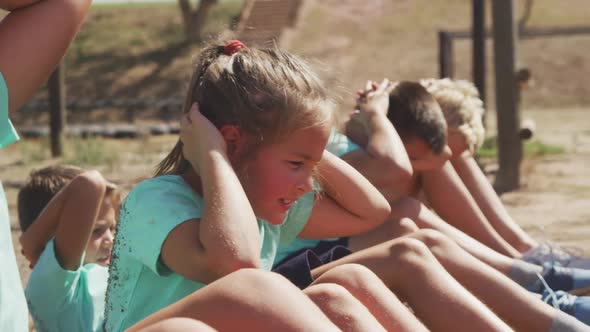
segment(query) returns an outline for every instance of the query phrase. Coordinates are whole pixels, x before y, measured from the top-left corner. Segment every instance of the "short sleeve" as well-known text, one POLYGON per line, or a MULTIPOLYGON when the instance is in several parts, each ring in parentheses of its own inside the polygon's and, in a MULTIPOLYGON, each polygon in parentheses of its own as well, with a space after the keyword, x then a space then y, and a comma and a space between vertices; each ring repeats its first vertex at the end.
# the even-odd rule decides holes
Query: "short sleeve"
POLYGON ((313 207, 315 199, 315 192, 310 192, 301 196, 293 205, 289 210, 284 222, 281 226, 280 244, 281 246, 290 244, 302 231, 310 217, 313 207))
POLYGON ((333 128, 327 144, 326 149, 330 152, 339 157, 356 150, 359 150, 360 148, 357 144, 353 143, 347 136, 340 133, 333 128))
POLYGON ((55 244, 53 238, 46 246, 34 268, 31 274, 26 287, 25 294, 29 303, 31 311, 35 317, 39 311, 54 309, 61 306, 67 302, 71 302, 75 298, 80 278, 82 274, 82 262, 76 271, 63 269, 57 260, 55 252, 55 244))
POLYGON ((19 139, 18 135, 15 129, 10 121, 8 116, 9 106, 8 93, 7 86, 1 73, 0 74, 0 149, 3 148, 19 139))
POLYGON ((118 254, 127 254, 136 259, 155 273, 159 275, 168 275, 171 271, 161 263, 160 256, 162 245, 171 231, 180 224, 191 219, 197 219, 201 217, 202 198, 195 193, 181 177, 169 175, 159 177, 142 182, 130 193, 121 207, 119 227, 117 234, 119 245, 118 254))

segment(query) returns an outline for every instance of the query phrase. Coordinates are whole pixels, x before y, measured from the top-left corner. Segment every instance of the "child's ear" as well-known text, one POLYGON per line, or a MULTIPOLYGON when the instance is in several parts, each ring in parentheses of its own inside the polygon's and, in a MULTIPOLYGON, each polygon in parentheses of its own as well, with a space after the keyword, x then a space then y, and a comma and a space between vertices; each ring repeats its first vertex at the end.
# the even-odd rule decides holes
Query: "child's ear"
POLYGON ((233 125, 223 125, 219 130, 226 143, 228 156, 231 160, 233 155, 234 155, 242 144, 243 146, 244 136, 239 126, 233 125))

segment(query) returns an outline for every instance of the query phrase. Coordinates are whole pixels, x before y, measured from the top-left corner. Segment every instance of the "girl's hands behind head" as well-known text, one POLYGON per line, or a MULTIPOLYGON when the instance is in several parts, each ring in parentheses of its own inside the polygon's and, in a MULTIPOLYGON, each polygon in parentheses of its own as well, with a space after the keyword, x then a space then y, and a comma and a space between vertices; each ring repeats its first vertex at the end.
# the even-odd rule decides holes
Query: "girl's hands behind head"
POLYGON ((194 103, 189 112, 182 117, 181 122, 180 140, 183 142, 183 152, 184 158, 190 162, 197 172, 205 157, 210 151, 217 151, 225 155, 227 154, 227 148, 226 143, 219 130, 204 116, 199 112, 198 104, 194 103))

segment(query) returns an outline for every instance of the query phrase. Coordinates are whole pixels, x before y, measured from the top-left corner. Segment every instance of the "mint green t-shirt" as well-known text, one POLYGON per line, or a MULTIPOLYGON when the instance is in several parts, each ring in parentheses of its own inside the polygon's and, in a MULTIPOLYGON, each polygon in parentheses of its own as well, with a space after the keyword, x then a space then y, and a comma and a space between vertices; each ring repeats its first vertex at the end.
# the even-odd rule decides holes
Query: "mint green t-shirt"
MULTIPOLYGON (((161 248, 169 233, 182 222, 202 217, 203 199, 178 175, 165 175, 144 181, 135 187, 122 204, 112 259, 105 312, 105 326, 107 331, 122 331, 151 314, 185 297, 206 285, 187 279, 175 273, 163 264, 160 258, 161 248)), ((306 194, 292 206, 283 224, 273 225, 258 219, 258 226, 262 241, 261 257, 263 269, 271 270, 279 243, 287 244, 294 240, 307 222, 313 203, 313 194, 306 194)))
MULTIPOLYGON (((28 313, 13 246, 9 217, 8 206, 2 185, 0 181, 0 331, 23 332, 28 331, 28 313)), ((8 117, 8 92, 5 82, 0 72, 0 149, 19 139, 8 117)))
POLYGON ((6 84, 3 77, 0 72, 0 149, 5 147, 19 139, 15 129, 9 119, 8 114, 8 92, 6 84))
POLYGON ((46 246, 31 274, 25 290, 27 300, 37 331, 42 332, 57 332, 102 331, 102 326, 104 315, 104 305, 108 276, 108 268, 95 264, 82 264, 83 258, 78 268, 74 271, 63 269, 56 258, 53 238, 46 246))
MULTIPOLYGON (((318 245, 322 241, 334 241, 339 238, 313 239, 308 239, 298 238, 287 245, 281 245, 278 250, 274 264, 275 266, 282 262, 286 258, 292 254, 306 248, 312 248, 318 245)), ((353 151, 360 149, 358 145, 354 143, 346 136, 333 129, 329 138, 326 148, 328 151, 339 157, 353 151)))

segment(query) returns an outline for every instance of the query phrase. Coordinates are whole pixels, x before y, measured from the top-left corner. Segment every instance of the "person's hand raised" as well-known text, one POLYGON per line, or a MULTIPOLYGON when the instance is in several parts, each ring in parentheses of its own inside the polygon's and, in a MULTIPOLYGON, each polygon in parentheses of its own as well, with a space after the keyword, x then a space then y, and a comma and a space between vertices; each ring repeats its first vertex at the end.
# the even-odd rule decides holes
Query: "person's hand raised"
POLYGON ((358 95, 357 99, 356 108, 359 113, 380 113, 383 115, 387 115, 389 103, 389 93, 396 87, 396 83, 391 82, 387 79, 384 79, 379 85, 376 82, 368 81, 364 90, 360 90, 357 94, 358 95))
POLYGON ((206 155, 212 151, 217 151, 225 155, 227 154, 227 145, 219 130, 204 116, 200 112, 197 104, 195 102, 189 112, 182 117, 181 124, 180 138, 183 145, 183 152, 184 158, 190 162, 198 173, 206 155))

